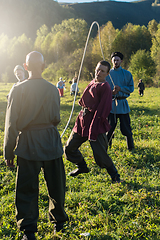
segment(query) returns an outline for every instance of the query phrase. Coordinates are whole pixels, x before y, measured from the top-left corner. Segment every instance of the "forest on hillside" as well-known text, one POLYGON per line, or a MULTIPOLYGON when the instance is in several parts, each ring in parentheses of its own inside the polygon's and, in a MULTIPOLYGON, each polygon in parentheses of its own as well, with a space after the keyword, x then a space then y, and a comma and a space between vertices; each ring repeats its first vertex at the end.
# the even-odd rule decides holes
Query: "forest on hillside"
MULTIPOLYGON (((43 73, 44 78, 55 83, 61 76, 67 80, 69 80, 78 74, 81 61, 88 33, 88 28, 86 20, 72 18, 64 21, 59 24, 55 24, 50 30, 46 25, 42 25, 37 31, 37 35, 34 41, 23 34, 18 37, 9 38, 6 34, 0 34, 0 47, 1 75, 1 82, 14 82, 15 78, 13 72, 15 65, 24 63, 26 54, 33 50, 40 51, 44 56, 46 63, 46 68, 43 73)), ((130 70, 136 83, 141 77, 148 86, 159 86, 160 80, 160 24, 153 20, 149 22, 147 28, 146 26, 134 25, 131 23, 126 24, 122 29, 115 29, 112 22, 108 22, 100 28, 100 32, 103 52, 106 60, 110 61, 110 56, 113 51, 121 51, 124 55, 123 67, 130 70)), ((102 59, 102 54, 100 48, 98 33, 97 36, 90 38, 86 53, 82 71, 81 78, 87 80, 91 79, 91 73, 94 74, 94 70, 96 63, 102 59)))
MULTIPOLYGON (((112 1, 75 4, 60 4, 52 0, 1 0, 0 5, 0 59, 1 63, 0 74, 0 82, 15 82, 16 80, 13 74, 14 67, 18 64, 22 65, 28 52, 35 50, 42 52, 46 61, 46 68, 43 74, 46 79, 50 81, 57 81, 60 76, 66 79, 70 79, 78 73, 90 24, 95 20, 99 23, 100 27, 102 44, 104 55, 106 60, 110 61, 110 55, 112 51, 121 51, 124 55, 123 67, 131 71, 136 82, 141 77, 149 85, 159 86, 160 76, 160 61, 159 57, 160 49, 160 8, 156 0, 148 0, 129 3, 112 1), (117 29, 118 23, 120 27, 117 29), (129 18, 132 21, 128 22, 129 18)), ((97 29, 94 25, 86 52, 81 78, 88 80, 92 79, 90 73, 94 74, 94 69, 97 62, 102 59, 97 29)))

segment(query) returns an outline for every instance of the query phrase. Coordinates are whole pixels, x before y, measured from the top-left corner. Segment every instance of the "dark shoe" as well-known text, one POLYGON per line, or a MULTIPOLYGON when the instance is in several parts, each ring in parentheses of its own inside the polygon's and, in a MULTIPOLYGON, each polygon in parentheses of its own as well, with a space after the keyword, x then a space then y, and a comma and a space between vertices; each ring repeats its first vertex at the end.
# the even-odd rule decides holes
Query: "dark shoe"
POLYGON ((87 167, 83 168, 78 168, 74 170, 69 173, 70 176, 74 177, 80 174, 85 173, 87 173, 91 170, 87 167))
POLYGON ((34 232, 25 232, 23 238, 20 240, 36 240, 36 238, 34 232))
POLYGON ((112 178, 112 183, 120 183, 121 182, 120 177, 120 175, 118 174, 112 178))
POLYGON ((127 150, 131 152, 134 153, 135 152, 135 148, 131 148, 127 150))
POLYGON ((64 223, 55 223, 54 226, 54 234, 56 234, 56 232, 60 232, 60 231, 64 232, 64 231, 63 227, 64 223))
POLYGON ((128 150, 131 151, 133 148, 134 150, 134 144, 132 136, 128 137, 126 137, 128 150))

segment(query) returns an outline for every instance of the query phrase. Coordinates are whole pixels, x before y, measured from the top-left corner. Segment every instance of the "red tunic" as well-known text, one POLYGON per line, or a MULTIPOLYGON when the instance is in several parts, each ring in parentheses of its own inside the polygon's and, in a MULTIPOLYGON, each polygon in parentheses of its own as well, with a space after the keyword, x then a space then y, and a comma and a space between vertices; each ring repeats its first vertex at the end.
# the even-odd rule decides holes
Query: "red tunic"
POLYGON ((108 116, 112 108, 112 92, 108 82, 104 82, 100 83, 99 82, 95 82, 95 80, 92 80, 89 84, 84 91, 82 96, 79 102, 79 105, 85 108, 88 108, 89 112, 85 115, 83 114, 83 110, 81 110, 77 118, 74 126, 73 131, 84 137, 88 136, 89 141, 90 140, 96 140, 98 135, 102 133, 108 132, 110 130, 110 126, 108 122, 108 116))

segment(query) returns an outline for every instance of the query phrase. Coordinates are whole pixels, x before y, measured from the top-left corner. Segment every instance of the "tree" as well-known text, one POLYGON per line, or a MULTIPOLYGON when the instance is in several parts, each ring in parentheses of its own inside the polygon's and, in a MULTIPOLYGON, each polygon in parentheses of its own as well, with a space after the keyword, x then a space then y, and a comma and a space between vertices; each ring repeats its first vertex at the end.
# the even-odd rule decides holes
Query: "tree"
POLYGON ((153 78, 156 72, 156 66, 154 61, 151 56, 150 52, 145 50, 138 50, 136 53, 131 56, 129 71, 131 72, 135 81, 138 82, 138 79, 143 79, 143 82, 147 84, 147 85, 151 85, 153 83, 152 76, 153 78))
POLYGON ((0 65, 1 63, 0 68, 0 75, 5 71, 3 70, 7 68, 5 67, 9 64, 8 53, 7 55, 7 50, 10 40, 7 35, 3 34, 1 34, 0 37, 0 65))
POLYGON ((152 39, 151 55, 154 60, 156 64, 156 70, 157 68, 155 79, 156 85, 160 86, 159 85, 160 81, 160 24, 158 24, 157 27, 158 28, 153 38, 152 39))
POLYGON ((88 30, 86 21, 81 19, 76 19, 70 18, 72 19, 62 21, 62 23, 58 25, 56 23, 52 29, 52 33, 57 33, 59 32, 65 34, 67 33, 68 37, 71 39, 72 43, 72 50, 73 52, 76 48, 80 48, 83 47, 87 38, 87 34, 88 30))
POLYGON ((45 39, 49 32, 48 28, 44 23, 37 31, 37 35, 36 39, 34 43, 34 47, 37 51, 41 51, 41 46, 43 43, 45 39))
POLYGON ((125 25, 121 31, 119 31, 112 45, 112 49, 111 47, 112 52, 115 51, 119 51, 123 53, 124 55, 123 66, 128 69, 128 65, 131 55, 135 53, 140 49, 144 49, 147 51, 149 51, 151 47, 151 35, 147 28, 145 26, 135 25, 134 25, 130 23, 126 25, 125 25))
POLYGON ((1 78, 2 82, 6 84, 8 83, 9 79, 8 73, 6 72, 4 73, 2 73, 1 78))
MULTIPOLYGON (((101 27, 100 35, 101 39, 103 53, 106 60, 110 59, 111 49, 112 49, 112 45, 119 30, 115 30, 115 29, 110 21, 105 25, 106 26, 101 27)), ((103 58, 101 51, 99 38, 99 34, 98 33, 96 37, 93 41, 92 53, 93 57, 93 65, 94 65, 103 58)))
POLYGON ((149 21, 148 25, 148 29, 152 37, 154 37, 158 29, 158 22, 157 24, 156 20, 152 19, 154 20, 149 21))

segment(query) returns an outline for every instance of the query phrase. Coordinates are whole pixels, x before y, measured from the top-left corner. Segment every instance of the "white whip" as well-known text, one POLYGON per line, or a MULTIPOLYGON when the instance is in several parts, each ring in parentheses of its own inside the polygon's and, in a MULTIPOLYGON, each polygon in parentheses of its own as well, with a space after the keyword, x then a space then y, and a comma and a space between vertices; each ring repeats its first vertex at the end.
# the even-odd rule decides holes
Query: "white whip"
MULTIPOLYGON (((99 38, 100 46, 102 55, 104 60, 105 60, 102 48, 100 33, 100 28, 98 22, 94 21, 91 25, 88 35, 85 46, 82 59, 81 62, 81 63, 78 76, 76 88, 75 92, 74 99, 73 103, 72 108, 69 119, 61 136, 61 138, 62 138, 70 122, 73 112, 75 104, 76 97, 78 86, 79 81, 81 73, 84 60, 84 59, 86 52, 88 44, 89 39, 90 37, 91 31, 93 27, 94 24, 96 24, 98 28, 99 38)), ((113 86, 115 86, 113 81, 110 75, 109 75, 113 84, 113 86)))

